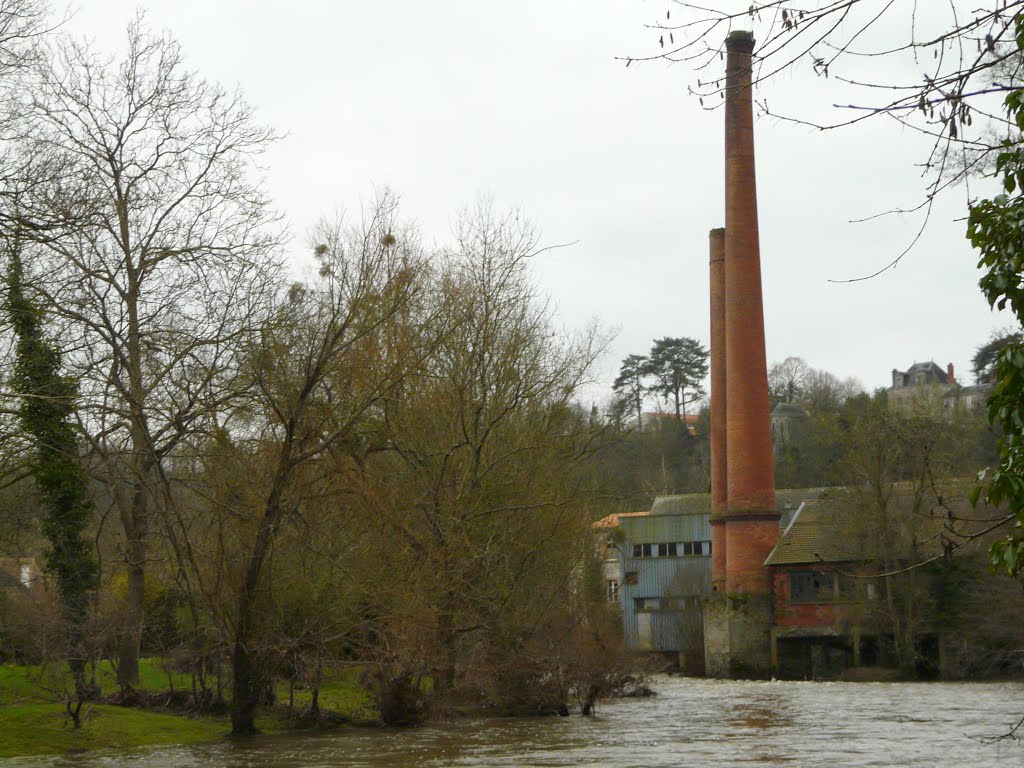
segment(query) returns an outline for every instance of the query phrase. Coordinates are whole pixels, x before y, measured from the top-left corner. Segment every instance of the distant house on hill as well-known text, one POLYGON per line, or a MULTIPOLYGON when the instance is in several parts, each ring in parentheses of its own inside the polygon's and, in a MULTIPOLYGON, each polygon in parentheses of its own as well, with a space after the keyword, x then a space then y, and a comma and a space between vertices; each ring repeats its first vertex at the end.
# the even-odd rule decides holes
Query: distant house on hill
POLYGON ((913 363, 906 371, 892 370, 892 385, 887 391, 890 408, 904 412, 922 412, 934 415, 950 415, 983 407, 992 389, 992 384, 981 384, 962 387, 955 379, 953 363, 949 363, 945 371, 934 362, 913 363))
POLYGON ((786 445, 800 441, 804 434, 810 416, 807 410, 798 404, 781 402, 777 404, 770 414, 773 449, 776 453, 786 445))

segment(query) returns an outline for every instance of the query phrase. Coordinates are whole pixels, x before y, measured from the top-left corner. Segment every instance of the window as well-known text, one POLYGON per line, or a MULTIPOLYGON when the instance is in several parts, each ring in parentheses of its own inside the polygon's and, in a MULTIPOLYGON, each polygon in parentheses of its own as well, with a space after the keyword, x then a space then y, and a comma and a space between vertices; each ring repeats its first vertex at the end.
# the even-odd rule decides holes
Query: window
POLYGON ((609 602, 617 602, 619 590, 619 583, 617 579, 611 579, 607 581, 607 598, 609 602))
POLYGON ((633 571, 634 572, 625 572, 624 583, 627 586, 634 586, 638 584, 638 579, 637 572, 633 571))
POLYGON ((832 602, 834 598, 834 579, 832 573, 823 573, 812 571, 796 571, 790 573, 790 603, 823 603, 832 602))
POLYGON ((660 609, 661 605, 661 598, 656 598, 647 597, 645 598, 634 598, 635 609, 639 612, 655 611, 660 609))
POLYGON ((672 542, 641 544, 633 544, 633 558, 659 557, 698 556, 711 554, 711 542, 707 540, 702 541, 672 542))

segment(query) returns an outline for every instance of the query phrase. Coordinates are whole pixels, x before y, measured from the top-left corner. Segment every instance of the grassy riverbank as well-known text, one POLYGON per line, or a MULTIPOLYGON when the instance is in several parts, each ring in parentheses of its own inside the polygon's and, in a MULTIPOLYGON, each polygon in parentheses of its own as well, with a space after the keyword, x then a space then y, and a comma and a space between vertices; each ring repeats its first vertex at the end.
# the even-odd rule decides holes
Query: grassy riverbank
POLYGON ((108 705, 86 705, 87 713, 81 729, 73 729, 61 703, 48 703, 0 707, 0 758, 50 754, 98 749, 135 747, 162 744, 192 744, 215 740, 226 734, 226 722, 210 718, 197 718, 108 705))
MULTIPOLYGON (((196 744, 225 737, 231 727, 225 716, 195 716, 169 711, 87 703, 84 708, 83 726, 77 730, 73 729, 60 698, 64 682, 59 670, 34 666, 0 665, 0 758, 61 753, 72 751, 135 747, 162 744, 196 744)), ((320 707, 340 721, 371 722, 378 719, 370 695, 361 685, 357 670, 347 670, 324 682, 320 695, 320 707)), ((308 708, 312 695, 306 690, 294 690, 294 707, 289 711, 289 688, 283 683, 276 691, 280 705, 265 712, 257 724, 264 732, 283 732, 295 726, 294 716, 308 708)), ((191 683, 187 676, 165 671, 157 660, 146 659, 141 665, 139 690, 148 693, 188 689, 191 683)), ((114 672, 108 665, 97 671, 97 681, 105 694, 116 690, 114 672)))

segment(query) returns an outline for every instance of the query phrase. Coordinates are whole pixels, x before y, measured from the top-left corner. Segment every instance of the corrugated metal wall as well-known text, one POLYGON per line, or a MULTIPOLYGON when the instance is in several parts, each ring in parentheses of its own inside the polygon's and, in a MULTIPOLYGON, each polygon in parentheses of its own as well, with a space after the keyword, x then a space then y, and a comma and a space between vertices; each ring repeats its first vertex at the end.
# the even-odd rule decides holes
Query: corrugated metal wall
POLYGON ((708 554, 683 556, 633 558, 633 544, 699 541, 710 541, 711 536, 708 515, 700 512, 684 514, 655 514, 649 516, 621 518, 619 523, 624 536, 622 555, 622 577, 620 593, 626 643, 632 648, 661 651, 703 653, 703 631, 700 597, 711 591, 711 559, 708 554))
MULTIPOLYGON (((624 540, 621 546, 620 600, 627 644, 633 648, 703 654, 703 633, 700 597, 711 592, 711 558, 706 554, 691 556, 633 558, 633 544, 697 541, 710 541, 710 493, 664 496, 656 498, 648 516, 621 516, 618 521, 624 540), (637 609, 637 599, 667 599, 671 602, 656 609, 637 609), (634 584, 627 577, 628 573, 636 574, 634 584)), ((776 492, 777 508, 787 521, 803 500, 819 497, 824 489, 783 489, 776 492)))

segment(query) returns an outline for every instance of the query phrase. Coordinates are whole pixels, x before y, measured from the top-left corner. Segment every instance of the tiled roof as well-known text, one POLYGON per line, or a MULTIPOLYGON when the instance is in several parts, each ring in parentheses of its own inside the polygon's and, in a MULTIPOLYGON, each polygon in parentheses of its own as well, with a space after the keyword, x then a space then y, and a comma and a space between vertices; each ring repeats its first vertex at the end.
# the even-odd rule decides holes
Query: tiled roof
MULTIPOLYGON (((649 514, 654 515, 702 515, 710 514, 710 508, 711 498, 709 493, 696 493, 660 496, 655 499, 649 514)), ((789 509, 796 509, 804 500, 816 498, 822 494, 825 489, 818 488, 808 489, 782 489, 776 490, 776 501, 778 512, 783 513, 789 509)))
POLYGON ((877 558, 885 554, 896 559, 912 557, 925 558, 942 553, 944 526, 951 516, 960 519, 986 517, 971 507, 966 495, 973 480, 943 481, 938 489, 915 490, 911 483, 896 483, 887 489, 886 513, 890 516, 889 535, 885 542, 878 538, 881 526, 872 516, 881 506, 865 489, 850 488, 830 489, 819 498, 805 501, 780 537, 778 543, 765 561, 766 566, 823 562, 849 562, 877 558))
POLYGON ((795 403, 779 402, 771 412, 771 416, 785 416, 806 417, 809 415, 805 408, 795 403))
POLYGON ((595 529, 616 528, 619 524, 619 518, 624 517, 646 516, 650 514, 648 511, 639 511, 641 512, 623 513, 614 513, 600 519, 591 525, 595 529))

